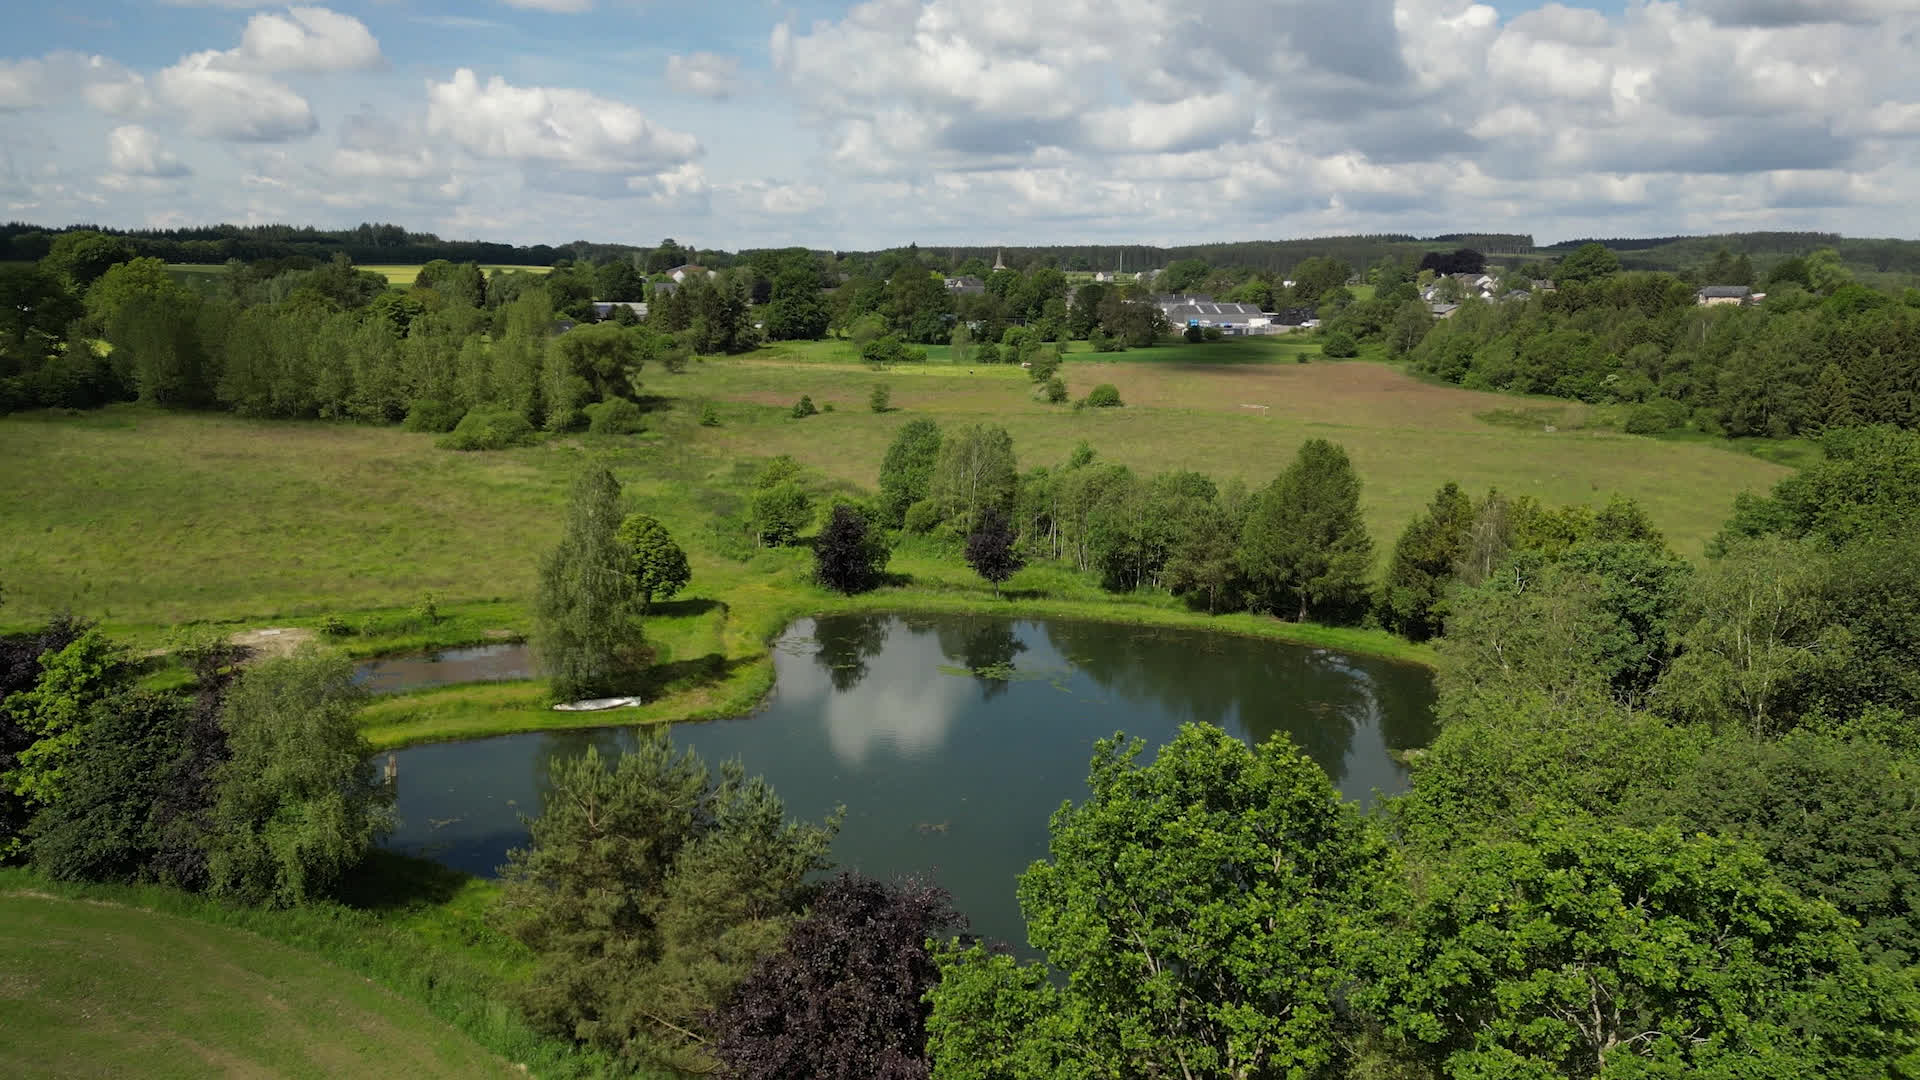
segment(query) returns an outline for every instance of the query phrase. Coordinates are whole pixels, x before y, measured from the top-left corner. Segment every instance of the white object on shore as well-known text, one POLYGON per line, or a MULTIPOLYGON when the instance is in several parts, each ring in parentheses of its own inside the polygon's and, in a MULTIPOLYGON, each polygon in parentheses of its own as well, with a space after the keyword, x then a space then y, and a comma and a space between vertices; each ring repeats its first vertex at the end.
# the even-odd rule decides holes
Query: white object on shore
POLYGON ((555 711, 572 712, 593 712, 625 707, 638 707, 643 704, 642 698, 633 696, 593 699, 556 704, 552 707, 555 711))

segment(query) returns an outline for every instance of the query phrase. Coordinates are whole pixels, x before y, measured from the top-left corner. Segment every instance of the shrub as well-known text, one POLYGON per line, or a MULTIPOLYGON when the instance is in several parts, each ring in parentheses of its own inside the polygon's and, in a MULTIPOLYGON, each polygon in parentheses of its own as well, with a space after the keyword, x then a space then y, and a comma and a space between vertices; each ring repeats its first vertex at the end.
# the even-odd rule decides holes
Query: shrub
POLYGON ((941 517, 937 503, 931 499, 923 499, 909 506, 904 517, 904 527, 907 532, 923 535, 931 531, 939 524, 941 517))
POLYGON ((462 418, 461 410, 454 404, 439 399, 422 399, 414 402, 408 412, 403 423, 403 430, 414 432, 446 433, 453 430, 462 418))
POLYGON ((1112 353, 1122 351, 1127 347, 1124 340, 1107 334, 1103 330, 1095 329, 1088 339, 1093 353, 1112 353))
POLYGON ((872 590, 878 582, 890 554, 880 530, 872 525, 865 513, 853 506, 840 504, 833 507, 828 522, 815 543, 816 578, 822 585, 847 595, 872 590))
POLYGON ((869 405, 871 410, 876 413, 884 413, 890 411, 890 389, 884 384, 876 384, 869 395, 869 405))
POLYGON ((1048 379, 1044 386, 1045 399, 1050 403, 1057 404, 1066 402, 1069 397, 1068 388, 1061 378, 1056 376, 1048 379))
POLYGON ((319 631, 324 635, 332 637, 344 637, 353 633, 351 626, 340 616, 336 614, 330 614, 323 618, 319 626, 319 631))
POLYGON ((1636 434, 1660 434, 1686 425, 1689 419, 1688 407, 1681 403, 1667 399, 1654 399, 1633 407, 1628 411, 1624 426, 1626 432, 1636 434))
POLYGON ((868 342, 861 350, 861 356, 864 361, 876 367, 882 367, 898 363, 921 363, 926 361, 925 350, 908 346, 891 334, 868 342))
POLYGON ((820 411, 824 413, 831 413, 835 411, 836 405, 830 401, 825 403, 821 408, 820 411))
POLYGON ((1303 350, 1296 354, 1296 364, 1306 364, 1310 362, 1310 355, 1307 351, 1303 350))
POLYGON ((436 625, 442 618, 438 608, 436 595, 428 591, 413 607, 411 613, 415 619, 430 625, 436 625))
POLYGON ((1206 342, 1217 342, 1223 339, 1224 333, 1220 327, 1207 327, 1202 330, 1203 338, 1206 342))
POLYGON ((811 499, 797 482, 785 481, 758 491, 752 499, 750 512, 754 530, 762 546, 775 547, 793 543, 798 534, 813 523, 814 511, 811 499))
POLYGON ((1050 346, 1038 349, 1033 353, 1029 373, 1032 380, 1037 383, 1044 383, 1058 372, 1061 362, 1058 350, 1050 346))
POLYGON ((438 440, 439 447, 460 451, 487 451, 532 445, 536 440, 535 430, 523 415, 512 411, 475 409, 465 415, 451 433, 438 440))
POLYGON ((709 402, 702 405, 699 416, 699 425, 707 427, 715 427, 720 426, 720 419, 716 407, 709 402))
POLYGON ((1099 384, 1087 395, 1086 404, 1091 407, 1121 407, 1123 403, 1116 387, 1111 384, 1099 384))
POLYGON ((1327 336, 1322 347, 1322 354, 1327 357, 1336 358, 1352 358, 1359 355, 1358 345, 1352 335, 1344 331, 1334 331, 1327 336))
POLYGON ((809 395, 803 395, 793 407, 791 415, 795 418, 803 418, 814 415, 818 412, 809 395))
POLYGON ((991 342, 976 343, 975 350, 975 362, 984 365, 1000 363, 1006 361, 1002 350, 991 342))
POLYGON ((594 435, 630 435, 643 431, 645 426, 642 412, 637 404, 624 398, 618 397, 586 406, 584 410, 588 418, 588 432, 594 435))
POLYGON ((1185 328, 1184 335, 1184 339, 1189 343, 1200 343, 1204 341, 1204 334, 1199 326, 1190 324, 1185 328))

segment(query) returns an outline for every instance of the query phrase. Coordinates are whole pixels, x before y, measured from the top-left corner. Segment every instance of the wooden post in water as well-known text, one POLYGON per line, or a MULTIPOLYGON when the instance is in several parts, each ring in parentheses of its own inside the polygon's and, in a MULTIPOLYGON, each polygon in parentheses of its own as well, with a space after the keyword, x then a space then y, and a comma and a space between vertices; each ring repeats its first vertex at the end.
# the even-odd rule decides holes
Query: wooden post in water
POLYGON ((386 760, 384 770, 384 784, 390 788, 396 785, 397 777, 397 755, 390 752, 386 760))

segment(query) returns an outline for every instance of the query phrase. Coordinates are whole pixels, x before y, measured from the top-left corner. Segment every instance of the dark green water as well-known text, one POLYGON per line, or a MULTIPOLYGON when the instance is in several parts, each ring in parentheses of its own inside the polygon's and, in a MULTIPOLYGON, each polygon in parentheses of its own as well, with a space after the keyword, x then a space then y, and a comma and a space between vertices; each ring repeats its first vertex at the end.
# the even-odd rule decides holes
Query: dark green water
MULTIPOLYGON (((1065 800, 1082 800, 1093 741, 1121 729, 1157 748, 1185 721, 1211 722, 1252 741, 1283 730, 1331 775, 1348 798, 1403 791, 1406 774, 1387 751, 1425 745, 1431 734, 1432 683, 1424 669, 1321 650, 1222 635, 1066 621, 1021 621, 976 617, 857 616, 802 620, 775 645, 776 689, 766 708, 747 718, 674 727, 675 743, 694 746, 711 764, 733 756, 775 785, 792 815, 818 818, 844 803, 848 816, 834 848, 838 862, 878 876, 931 871, 953 894, 977 933, 1024 947, 1024 931, 1014 894, 1018 873, 1046 852, 1048 817, 1065 800)), ((464 871, 490 875, 527 835, 518 815, 538 812, 551 760, 599 746, 603 754, 632 743, 629 730, 605 729, 575 733, 522 735, 413 748, 397 754, 399 830, 387 842, 393 849, 430 856, 464 871)))

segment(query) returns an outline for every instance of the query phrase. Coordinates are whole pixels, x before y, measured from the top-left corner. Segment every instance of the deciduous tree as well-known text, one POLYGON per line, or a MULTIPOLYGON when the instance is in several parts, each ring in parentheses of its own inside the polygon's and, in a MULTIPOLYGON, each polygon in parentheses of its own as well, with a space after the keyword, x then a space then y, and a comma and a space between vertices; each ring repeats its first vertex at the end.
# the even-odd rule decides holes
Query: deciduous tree
POLYGON ((622 519, 620 485, 604 466, 588 466, 575 477, 561 541, 541 560, 535 606, 534 647, 556 698, 562 701, 634 693, 644 661, 644 644, 638 620, 642 604, 630 550, 620 542, 618 532, 622 519))
POLYGON ((1301 448, 1294 463, 1255 498, 1242 537, 1242 563, 1256 587, 1262 590, 1271 609, 1294 611, 1296 620, 1305 621, 1316 609, 1337 615, 1353 607, 1364 594, 1373 551, 1359 509, 1360 482, 1342 448, 1323 439, 1310 439, 1301 448))
POLYGON ((984 579, 993 585, 997 597, 1001 586, 1025 565, 1025 558, 1017 551, 1015 530, 1005 514, 998 507, 989 507, 982 512, 974 530, 967 537, 964 556, 969 565, 984 579))
POLYGON ((654 598, 669 599, 690 582, 691 572, 684 552, 657 519, 646 515, 628 515, 621 523, 615 539, 629 553, 635 585, 640 596, 642 614, 647 613, 654 598))

